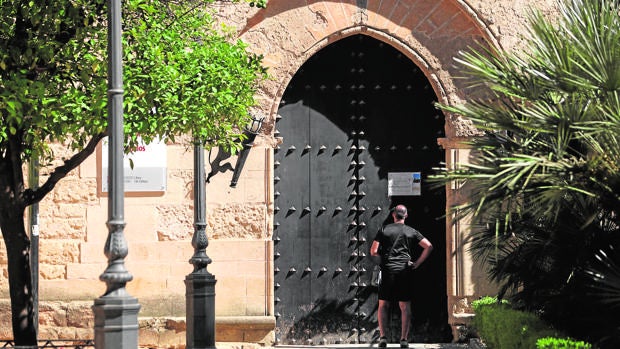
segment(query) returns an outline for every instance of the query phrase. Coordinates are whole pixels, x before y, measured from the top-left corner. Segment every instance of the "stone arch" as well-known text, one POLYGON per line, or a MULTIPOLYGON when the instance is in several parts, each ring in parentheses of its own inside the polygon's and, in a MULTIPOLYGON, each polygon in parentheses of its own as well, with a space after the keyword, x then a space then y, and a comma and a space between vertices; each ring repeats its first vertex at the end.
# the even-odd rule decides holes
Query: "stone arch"
MULTIPOLYGON (((276 114, 285 89, 299 68, 313 55, 330 44, 349 36, 360 34, 369 36, 395 47, 419 67, 431 85, 440 104, 456 104, 467 98, 467 92, 456 77, 460 74, 453 61, 460 51, 481 45, 501 48, 500 42, 489 26, 465 0, 412 1, 402 0, 270 0, 267 9, 250 12, 248 21, 241 27, 240 36, 254 52, 262 54, 272 77, 260 86, 259 101, 260 107, 266 115, 270 116, 263 129, 264 135, 259 141, 263 146, 274 147, 281 141, 274 137, 276 114)), ((463 242, 459 238, 463 229, 449 217, 446 221, 447 261, 447 287, 449 322, 452 326, 454 338, 458 338, 458 327, 470 319, 467 306, 460 306, 467 303, 467 283, 469 260, 462 247, 463 242)), ((451 164, 459 155, 459 140, 478 134, 472 124, 457 115, 445 115, 445 139, 438 139, 446 151, 446 163, 451 164)), ((447 192, 446 204, 450 206, 454 199, 452 192, 447 192)))
MULTIPOLYGON (((364 34, 385 42, 395 47, 420 67, 430 82, 441 103, 451 104, 461 100, 465 92, 454 78, 458 74, 453 59, 459 51, 482 44, 500 47, 499 43, 489 27, 465 0, 422 1, 390 0, 377 1, 359 0, 324 0, 320 1, 270 0, 267 8, 256 12, 247 20, 240 33, 242 39, 250 44, 253 50, 262 54, 273 78, 261 87, 262 108, 268 115, 274 115, 283 92, 295 73, 310 56, 331 43, 353 34, 364 34)), ((467 136, 475 133, 468 126, 456 125, 463 120, 447 115, 446 138, 467 136)), ((266 131, 273 132, 273 127, 267 122, 266 131)))

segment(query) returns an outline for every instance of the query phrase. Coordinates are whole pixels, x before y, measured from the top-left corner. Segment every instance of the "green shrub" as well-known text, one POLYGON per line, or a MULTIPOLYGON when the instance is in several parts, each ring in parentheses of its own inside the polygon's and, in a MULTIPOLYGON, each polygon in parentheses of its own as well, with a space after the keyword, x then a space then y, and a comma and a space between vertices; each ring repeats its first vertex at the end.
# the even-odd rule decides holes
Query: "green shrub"
MULTIPOLYGON (((487 305, 495 305, 499 303, 500 303, 497 298, 498 297, 484 296, 479 299, 472 302, 472 308, 473 308, 475 312, 479 307, 487 305)), ((502 299, 501 304, 508 304, 508 300, 503 300, 502 299)))
POLYGON ((507 302, 498 302, 496 298, 486 297, 478 301, 471 303, 476 313, 473 322, 473 326, 481 338, 490 349, 529 349, 536 348, 536 343, 538 338, 557 336, 557 333, 535 315, 531 313, 512 309, 507 302))
POLYGON ((546 337, 544 338, 539 338, 536 343, 536 349, 591 349, 592 345, 588 343, 581 341, 576 341, 571 339, 563 338, 546 337))

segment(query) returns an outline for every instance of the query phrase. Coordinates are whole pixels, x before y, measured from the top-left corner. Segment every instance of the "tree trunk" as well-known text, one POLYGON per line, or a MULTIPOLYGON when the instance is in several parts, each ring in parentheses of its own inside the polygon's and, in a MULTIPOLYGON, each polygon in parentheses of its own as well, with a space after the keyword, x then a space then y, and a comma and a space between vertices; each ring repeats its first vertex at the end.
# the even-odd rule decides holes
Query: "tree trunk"
POLYGON ((33 345, 37 346, 37 338, 36 327, 34 323, 34 310, 33 306, 34 298, 32 292, 32 282, 30 260, 30 241, 25 229, 24 220, 24 209, 20 207, 15 207, 9 202, 3 202, 0 208, 0 227, 7 251, 9 282, 12 316, 12 323, 15 345, 28 346, 33 345))

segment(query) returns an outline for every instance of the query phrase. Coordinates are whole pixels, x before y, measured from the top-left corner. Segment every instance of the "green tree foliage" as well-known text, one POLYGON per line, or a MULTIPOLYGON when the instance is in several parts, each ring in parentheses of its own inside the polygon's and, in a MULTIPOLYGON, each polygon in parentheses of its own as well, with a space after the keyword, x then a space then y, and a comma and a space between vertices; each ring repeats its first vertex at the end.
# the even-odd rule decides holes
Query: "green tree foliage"
MULTIPOLYGON (((107 23, 106 0, 0 1, 0 160, 0 227, 7 250, 14 339, 16 345, 36 345, 36 336, 33 320, 29 256, 30 243, 24 224, 24 209, 45 197, 57 183, 91 154, 100 140, 107 135, 107 23), (26 188, 24 181, 24 163, 39 157, 48 174, 39 188, 26 188), (52 152, 51 143, 67 146, 61 163, 52 161, 59 156, 52 152)), ((219 146, 231 152, 240 147, 239 141, 243 139, 239 125, 246 125, 250 119, 248 111, 255 104, 254 97, 257 82, 266 77, 266 71, 261 65, 262 57, 248 52, 245 44, 234 39, 225 27, 217 26, 209 12, 208 1, 131 0, 123 1, 124 127, 128 150, 136 145, 138 135, 147 142, 156 137, 174 139, 175 135, 190 134, 206 147, 219 146)), ((265 0, 254 5, 264 6, 265 0)))
POLYGON ((619 246, 620 176, 620 5, 618 0, 558 0, 559 17, 552 22, 537 12, 532 12, 525 50, 511 53, 496 47, 465 52, 457 59, 471 86, 486 91, 462 105, 441 107, 447 111, 462 115, 472 120, 485 135, 468 142, 473 150, 469 163, 442 170, 438 176, 440 184, 458 180, 468 188, 469 200, 454 209, 460 217, 473 216, 472 251, 476 257, 490 264, 490 277, 501 285, 500 296, 511 293, 514 304, 533 310, 551 322, 583 337, 601 338, 620 326, 612 318, 609 306, 599 304, 601 288, 592 287, 586 272, 599 251, 619 246))

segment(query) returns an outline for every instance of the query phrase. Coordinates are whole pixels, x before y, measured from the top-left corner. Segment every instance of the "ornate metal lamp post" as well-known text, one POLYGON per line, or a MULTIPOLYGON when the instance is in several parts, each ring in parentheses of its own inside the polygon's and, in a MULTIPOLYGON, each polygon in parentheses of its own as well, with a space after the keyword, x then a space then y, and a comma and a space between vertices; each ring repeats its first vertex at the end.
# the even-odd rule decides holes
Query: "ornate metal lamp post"
MULTIPOLYGON (((194 150, 194 233, 191 244, 194 248, 194 254, 188 262, 194 266, 193 272, 187 275, 185 280, 186 288, 186 349, 215 349, 215 285, 217 281, 214 275, 207 270, 207 267, 212 261, 205 252, 209 242, 206 235, 206 196, 205 187, 206 179, 204 165, 204 147, 195 139, 194 150)), ((251 123, 246 129, 249 138, 244 142, 244 149, 240 152, 235 169, 231 185, 236 184, 242 168, 253 141, 260 130, 264 118, 253 117, 251 123)))
POLYGON ((248 138, 243 142, 243 149, 239 153, 230 185, 230 187, 235 188, 237 184, 240 174, 251 149, 253 147, 253 143, 262 126, 264 120, 264 116, 252 115, 252 120, 250 124, 246 127, 245 132, 248 138))
POLYGON ((186 349, 202 349, 215 348, 215 276, 208 271, 207 267, 211 260, 206 253, 208 242, 206 234, 206 210, 204 156, 204 148, 198 143, 194 144, 194 233, 191 244, 194 248, 194 254, 189 261, 194 267, 193 272, 186 276, 185 282, 186 286, 186 349))
MULTIPOLYGON (((30 228, 31 249, 30 253, 31 265, 32 289, 33 303, 33 322, 37 336, 39 331, 39 204, 35 203, 30 206, 29 216, 30 228)), ((38 154, 35 154, 29 162, 29 170, 28 175, 29 187, 34 189, 39 187, 39 165, 38 154)))
POLYGON ((123 96, 121 30, 121 0, 108 0, 108 117, 109 139, 108 188, 108 218, 107 225, 109 232, 105 245, 104 252, 108 260, 108 266, 99 279, 107 284, 105 294, 95 300, 93 308, 95 320, 94 330, 95 334, 95 348, 100 349, 111 349, 138 348, 138 313, 140 306, 136 298, 130 296, 125 288, 126 283, 132 280, 133 276, 125 269, 124 260, 128 253, 128 248, 123 232, 125 224, 124 217, 124 193, 123 148, 124 137, 123 126, 123 96))

